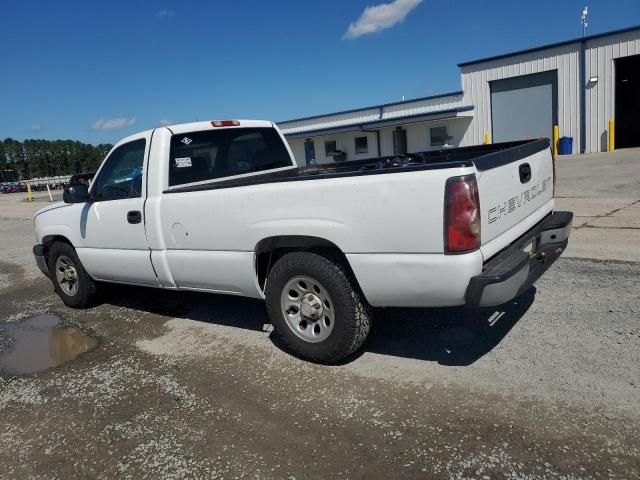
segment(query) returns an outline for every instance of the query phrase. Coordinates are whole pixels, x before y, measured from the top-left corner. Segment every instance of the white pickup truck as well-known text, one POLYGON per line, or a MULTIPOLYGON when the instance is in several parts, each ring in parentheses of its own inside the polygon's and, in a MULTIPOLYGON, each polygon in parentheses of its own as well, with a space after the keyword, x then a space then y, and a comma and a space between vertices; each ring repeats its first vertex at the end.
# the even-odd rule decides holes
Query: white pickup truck
POLYGON ((78 184, 65 190, 63 202, 42 209, 34 216, 37 241, 34 252, 38 266, 51 279, 64 304, 78 309, 91 305, 101 281, 177 290, 193 290, 265 299, 271 323, 293 351, 312 361, 331 363, 349 356, 362 345, 370 329, 370 307, 488 306, 505 303, 525 291, 566 249, 572 221, 572 212, 554 212, 554 163, 547 139, 460 148, 318 166, 298 166, 283 135, 271 121, 227 120, 173 125, 139 133, 121 140, 106 157, 90 187, 78 184))

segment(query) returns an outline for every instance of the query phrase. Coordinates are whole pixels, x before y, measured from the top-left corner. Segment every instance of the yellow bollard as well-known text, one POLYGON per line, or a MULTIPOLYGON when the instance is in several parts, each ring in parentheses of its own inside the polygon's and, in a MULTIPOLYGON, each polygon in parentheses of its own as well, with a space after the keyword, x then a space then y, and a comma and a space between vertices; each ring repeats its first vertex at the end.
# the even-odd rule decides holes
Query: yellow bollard
POLYGON ((484 144, 490 144, 490 136, 489 132, 485 132, 484 137, 484 144))
POLYGON ((609 132, 608 141, 609 141, 608 148, 609 152, 613 152, 615 149, 615 124, 613 119, 610 119, 608 124, 609 128, 609 132))
POLYGON ((32 192, 31 187, 29 182, 27 180, 26 184, 27 188, 27 198, 28 202, 32 202, 32 192))
POLYGON ((559 126, 554 124, 553 129, 553 155, 556 156, 558 155, 558 151, 559 131, 559 126))

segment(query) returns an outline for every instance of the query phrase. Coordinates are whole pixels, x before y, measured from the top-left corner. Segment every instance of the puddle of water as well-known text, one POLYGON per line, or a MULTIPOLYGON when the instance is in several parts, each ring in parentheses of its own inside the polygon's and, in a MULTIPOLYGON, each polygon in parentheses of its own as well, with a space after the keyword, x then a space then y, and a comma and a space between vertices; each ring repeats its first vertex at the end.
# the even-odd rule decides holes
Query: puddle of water
POLYGON ((62 319, 54 315, 39 315, 14 324, 5 325, 2 329, 2 335, 13 338, 13 344, 6 352, 0 352, 0 369, 10 373, 20 374, 37 372, 63 364, 92 349, 97 345, 97 341, 75 328, 59 328, 62 319))

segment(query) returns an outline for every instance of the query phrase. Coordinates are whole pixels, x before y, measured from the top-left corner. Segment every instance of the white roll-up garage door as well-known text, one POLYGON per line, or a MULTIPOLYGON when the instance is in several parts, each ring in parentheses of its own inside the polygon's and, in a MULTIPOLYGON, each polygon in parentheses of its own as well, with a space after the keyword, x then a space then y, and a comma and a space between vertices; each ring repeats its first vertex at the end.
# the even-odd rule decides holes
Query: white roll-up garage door
POLYGON ((557 70, 505 79, 490 82, 491 100, 492 133, 493 143, 533 138, 552 138, 553 125, 557 123, 557 70))

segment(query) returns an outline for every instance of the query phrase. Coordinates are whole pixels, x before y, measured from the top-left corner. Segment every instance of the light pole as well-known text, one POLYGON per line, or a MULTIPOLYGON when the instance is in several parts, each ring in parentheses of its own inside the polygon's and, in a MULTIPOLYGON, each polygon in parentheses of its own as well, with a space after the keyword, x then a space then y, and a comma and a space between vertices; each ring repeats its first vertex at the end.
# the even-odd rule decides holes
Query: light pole
POLYGON ((582 11, 580 22, 581 20, 581 22, 583 33, 583 37, 587 36, 586 35, 586 29, 588 25, 588 7, 589 6, 585 5, 582 11))

